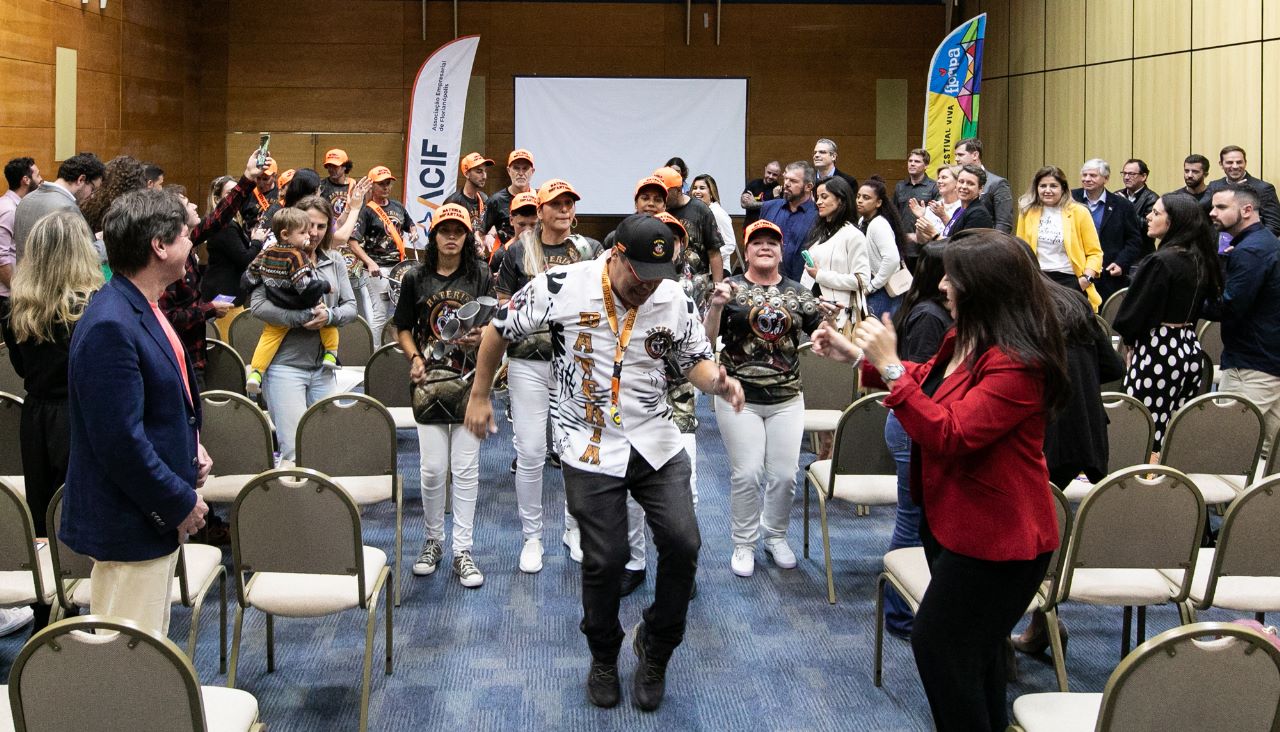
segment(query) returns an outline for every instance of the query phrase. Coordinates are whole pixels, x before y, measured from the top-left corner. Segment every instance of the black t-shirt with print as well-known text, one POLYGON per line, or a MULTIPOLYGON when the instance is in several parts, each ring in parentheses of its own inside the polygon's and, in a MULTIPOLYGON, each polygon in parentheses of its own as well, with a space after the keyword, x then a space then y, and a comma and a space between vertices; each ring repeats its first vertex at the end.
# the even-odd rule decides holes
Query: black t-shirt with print
POLYGON ((723 306, 720 327, 720 337, 722 341, 721 361, 730 375, 740 380, 747 402, 766 405, 784 402, 800 394, 801 386, 797 353, 798 347, 821 322, 822 316, 815 303, 806 309, 803 303, 814 300, 800 283, 784 278, 776 285, 760 287, 749 281, 741 274, 725 280, 735 286, 736 297, 723 306), (737 301, 743 294, 749 297, 745 306, 737 301))
POLYGON ((326 199, 331 205, 335 220, 340 217, 345 209, 348 194, 351 187, 354 183, 350 179, 344 184, 334 184, 331 179, 326 178, 321 181, 317 194, 326 199))
POLYGON ((472 219, 473 229, 479 237, 483 235, 482 229, 484 216, 488 206, 488 202, 483 192, 478 193, 478 197, 472 198, 465 195, 461 189, 446 197, 443 203, 452 203, 461 205, 469 211, 472 219))
POLYGON ((684 251, 684 263, 689 269, 691 275, 709 274, 709 263, 708 254, 713 252, 718 254, 723 243, 713 213, 708 206, 701 201, 691 197, 685 206, 667 209, 670 214, 681 221, 688 235, 688 243, 684 251))
MULTIPOLYGON (((779 182, 771 183, 767 183, 760 177, 749 182, 745 187, 744 192, 750 193, 755 200, 762 203, 777 198, 774 194, 779 182)), ((747 209, 744 226, 749 225, 760 218, 760 209, 747 209)))
MULTIPOLYGON (((506 246, 497 279, 496 292, 509 297, 518 291, 541 271, 527 272, 525 266, 525 247, 523 238, 506 246)), ((560 244, 552 246, 543 243, 543 271, 555 266, 570 264, 587 259, 593 259, 602 251, 600 243, 591 238, 574 235, 560 244)), ((553 354, 549 331, 540 331, 523 340, 511 343, 508 348, 508 357, 544 361, 550 360, 553 354)))
MULTIPOLYGON (((392 266, 401 261, 401 256, 394 240, 388 233, 381 219, 372 208, 371 202, 363 207, 359 213, 356 225, 351 237, 359 243, 369 257, 380 266, 392 266)), ((399 201, 390 200, 380 206, 400 235, 406 249, 411 247, 408 235, 404 233, 411 230, 412 222, 406 210, 399 201)))
POLYGON ((498 238, 503 241, 509 241, 514 235, 514 230, 510 222, 510 207, 513 197, 508 188, 503 188, 489 197, 486 201, 481 223, 476 232, 483 236, 492 228, 496 228, 498 238))
POLYGON ((479 297, 493 295, 492 280, 487 265, 477 261, 475 271, 464 275, 461 268, 448 276, 443 276, 420 265, 414 266, 402 277, 399 298, 392 320, 398 329, 412 331, 415 343, 425 359, 428 383, 413 386, 414 418, 421 423, 459 423, 463 419, 472 381, 462 378, 475 368, 475 351, 452 347, 440 358, 434 354, 434 346, 441 338, 441 330, 461 307, 479 297))
MULTIPOLYGON (((252 231, 261 224, 260 219, 265 210, 278 209, 279 205, 278 201, 280 193, 278 187, 274 186, 268 191, 263 193, 255 187, 245 198, 240 208, 240 212, 243 223, 243 228, 247 231, 252 231), (255 192, 262 194, 262 198, 267 202, 267 206, 260 205, 258 197, 255 192)), ((269 223, 269 218, 265 221, 269 223)))

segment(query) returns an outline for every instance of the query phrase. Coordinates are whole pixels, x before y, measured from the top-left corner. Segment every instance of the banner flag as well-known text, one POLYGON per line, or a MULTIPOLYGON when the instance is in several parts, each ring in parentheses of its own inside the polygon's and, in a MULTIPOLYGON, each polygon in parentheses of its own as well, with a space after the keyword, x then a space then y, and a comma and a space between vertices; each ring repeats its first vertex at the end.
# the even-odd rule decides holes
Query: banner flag
POLYGON ((938 167, 955 163, 955 146, 961 139, 977 136, 979 119, 982 64, 986 17, 984 13, 960 25, 944 39, 935 52, 930 68, 925 113, 923 147, 931 154, 928 176, 936 178, 938 167))
POLYGON ((460 148, 466 102, 472 67, 480 36, 463 36, 440 47, 422 65, 417 74, 411 99, 403 182, 403 203, 414 222, 428 226, 434 210, 456 189, 460 163, 460 148))

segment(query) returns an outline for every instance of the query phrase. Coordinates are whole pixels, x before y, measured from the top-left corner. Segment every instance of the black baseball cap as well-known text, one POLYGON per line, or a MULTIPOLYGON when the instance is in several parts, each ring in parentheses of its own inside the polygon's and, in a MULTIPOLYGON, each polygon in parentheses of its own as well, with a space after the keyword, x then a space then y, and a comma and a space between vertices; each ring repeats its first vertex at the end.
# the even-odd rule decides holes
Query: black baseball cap
POLYGON ((633 214, 622 221, 616 230, 614 250, 624 255, 638 278, 647 281, 664 279, 677 280, 677 272, 674 262, 675 247, 669 227, 650 214, 633 214))

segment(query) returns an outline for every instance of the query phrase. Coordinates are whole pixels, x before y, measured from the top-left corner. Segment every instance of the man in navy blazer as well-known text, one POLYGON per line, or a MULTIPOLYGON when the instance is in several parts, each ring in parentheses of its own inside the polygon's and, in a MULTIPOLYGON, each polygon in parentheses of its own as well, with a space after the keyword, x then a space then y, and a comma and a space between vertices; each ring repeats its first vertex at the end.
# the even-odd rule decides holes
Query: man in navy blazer
POLYGON ((71 440, 60 536, 71 549, 94 558, 90 613, 128 618, 147 628, 166 632, 169 615, 169 587, 175 570, 179 545, 203 525, 208 508, 195 491, 208 474, 212 462, 198 441, 201 416, 193 368, 170 324, 158 308, 158 299, 168 285, 183 276, 186 257, 191 248, 186 209, 175 195, 157 190, 141 190, 121 195, 103 218, 104 242, 114 276, 90 301, 71 339, 68 370, 71 440))
POLYGON ((1132 205, 1121 195, 1108 193, 1107 189, 1110 173, 1109 165, 1102 159, 1092 159, 1085 162, 1081 169, 1082 188, 1072 190, 1073 198, 1088 208, 1097 229, 1103 256, 1103 270, 1093 283, 1104 303, 1116 291, 1129 285, 1129 274, 1142 258, 1143 252, 1142 234, 1132 205))

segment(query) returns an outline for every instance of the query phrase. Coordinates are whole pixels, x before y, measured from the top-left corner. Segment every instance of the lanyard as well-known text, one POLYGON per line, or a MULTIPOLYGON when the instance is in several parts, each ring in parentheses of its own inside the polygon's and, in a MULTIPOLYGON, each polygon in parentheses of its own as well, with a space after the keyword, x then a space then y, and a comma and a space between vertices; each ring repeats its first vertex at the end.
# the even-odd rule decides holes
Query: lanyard
POLYGON ((401 261, 405 260, 405 249, 402 237, 400 233, 396 228, 388 215, 380 205, 370 200, 366 205, 376 214, 382 223, 386 232, 394 242, 398 251, 401 261))
POLYGON ((943 234, 945 236, 949 236, 952 228, 958 219, 968 207, 960 206, 955 210, 945 226, 943 234))
POLYGON ((269 208, 269 202, 261 191, 255 187, 253 192, 261 211, 264 212, 269 208))
POLYGON ((607 269, 608 265, 606 260, 602 273, 602 289, 606 313, 611 331, 617 339, 610 385, 611 392, 610 417, 615 426, 621 427, 620 396, 620 381, 623 359, 631 338, 632 329, 639 309, 628 309, 622 330, 619 330, 615 305, 607 269))

